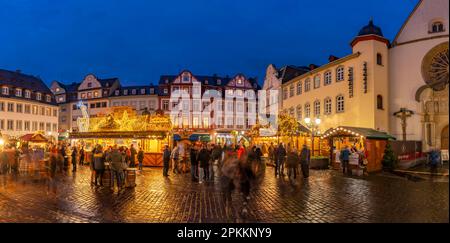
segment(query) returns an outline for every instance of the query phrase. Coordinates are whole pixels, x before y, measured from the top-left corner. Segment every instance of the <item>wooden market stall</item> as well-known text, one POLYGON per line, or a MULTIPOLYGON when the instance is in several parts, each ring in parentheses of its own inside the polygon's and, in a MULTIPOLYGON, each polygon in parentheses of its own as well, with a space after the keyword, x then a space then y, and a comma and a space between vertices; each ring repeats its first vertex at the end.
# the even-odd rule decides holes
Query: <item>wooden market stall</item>
POLYGON ((162 153, 164 146, 171 144, 172 125, 169 117, 160 112, 153 115, 138 115, 133 110, 124 108, 112 108, 112 112, 107 115, 89 119, 88 125, 89 129, 87 131, 73 132, 68 135, 72 145, 84 146, 86 153, 86 162, 90 162, 91 158, 90 154, 93 148, 98 144, 105 148, 116 145, 129 147, 133 144, 136 149, 142 148, 145 153, 143 164, 145 166, 162 166, 162 153))
MULTIPOLYGON (((381 162, 383 157, 386 144, 388 140, 395 140, 395 138, 387 133, 368 128, 342 126, 329 129, 323 134, 322 139, 324 140, 328 140, 332 164, 333 168, 337 169, 341 168, 339 157, 340 150, 344 148, 347 144, 350 148, 354 147, 358 150, 363 150, 366 152, 368 161, 367 172, 376 172, 381 170, 382 166, 381 162)), ((352 170, 358 167, 358 158, 355 153, 350 156, 350 166, 352 170)))

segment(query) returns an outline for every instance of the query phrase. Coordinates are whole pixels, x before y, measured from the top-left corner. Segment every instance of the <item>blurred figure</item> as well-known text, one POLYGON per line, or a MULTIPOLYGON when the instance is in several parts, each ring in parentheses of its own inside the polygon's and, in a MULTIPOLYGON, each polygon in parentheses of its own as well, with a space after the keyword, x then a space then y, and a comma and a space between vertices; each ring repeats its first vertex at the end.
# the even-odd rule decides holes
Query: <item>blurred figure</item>
POLYGON ((277 174, 280 176, 284 176, 284 164, 286 156, 287 153, 285 148, 284 147, 283 143, 280 143, 279 145, 276 153, 277 153, 276 171, 276 176, 277 174))
POLYGON ((8 146, 4 145, 6 146, 2 149, 0 147, 0 186, 5 187, 6 187, 7 183, 7 179, 8 163, 8 157, 5 151, 5 148, 8 146))
POLYGON ((163 151, 163 175, 164 177, 168 177, 170 175, 168 174, 170 162, 171 157, 171 153, 169 149, 168 145, 166 145, 163 151))
POLYGON ((343 172, 344 176, 346 174, 350 174, 349 167, 350 152, 349 147, 350 146, 346 145, 345 146, 340 152, 340 160, 342 164, 343 172))
POLYGON ((311 156, 311 152, 309 148, 304 144, 300 154, 300 161, 302 173, 304 178, 308 178, 309 176, 309 167, 311 156))
POLYGON ((192 145, 190 149, 190 154, 191 172, 191 180, 194 182, 198 182, 198 159, 197 161, 198 152, 195 145, 192 145))
POLYGON ((144 151, 142 147, 141 146, 137 155, 137 157, 139 165, 139 170, 142 171, 143 169, 143 162, 145 155, 144 151))
POLYGON ((207 181, 209 178, 209 168, 210 154, 207 150, 206 145, 203 144, 201 149, 198 154, 198 159, 200 166, 201 171, 199 180, 201 184, 203 181, 207 181))
POLYGON ((108 159, 111 163, 111 168, 113 176, 113 178, 111 182, 113 189, 114 187, 114 177, 116 178, 117 182, 117 186, 119 190, 122 188, 122 178, 121 180, 122 174, 121 176, 123 168, 121 164, 125 161, 124 156, 119 150, 117 146, 118 145, 114 145, 112 152, 109 155, 108 159))
POLYGON ((179 170, 179 149, 177 145, 175 143, 175 146, 172 151, 171 156, 171 158, 173 162, 173 172, 174 174, 178 174, 180 173, 179 170))
POLYGON ((440 163, 440 154, 439 150, 433 149, 429 152, 429 162, 431 173, 434 174, 438 172, 438 166, 440 163))
POLYGON ((297 150, 293 149, 290 146, 287 153, 287 156, 286 165, 288 172, 288 177, 290 180, 293 173, 293 179, 295 179, 297 178, 298 168, 300 160, 297 150))
POLYGON ((136 157, 137 153, 136 149, 135 149, 133 144, 131 144, 130 150, 129 155, 130 153, 130 164, 129 164, 131 168, 134 168, 136 163, 136 157))
POLYGON ((105 159, 104 155, 102 151, 102 147, 99 145, 98 145, 93 152, 93 158, 92 160, 93 168, 95 172, 95 178, 94 183, 96 187, 98 184, 98 178, 100 178, 100 186, 103 186, 103 180, 102 180, 105 168, 105 159))
POLYGON ((72 159, 72 165, 73 167, 72 172, 75 172, 77 168, 77 158, 78 154, 77 147, 75 146, 73 146, 72 151, 71 157, 72 159))
POLYGON ((84 146, 81 146, 81 148, 79 152, 79 163, 80 165, 84 165, 85 157, 85 153, 84 146))

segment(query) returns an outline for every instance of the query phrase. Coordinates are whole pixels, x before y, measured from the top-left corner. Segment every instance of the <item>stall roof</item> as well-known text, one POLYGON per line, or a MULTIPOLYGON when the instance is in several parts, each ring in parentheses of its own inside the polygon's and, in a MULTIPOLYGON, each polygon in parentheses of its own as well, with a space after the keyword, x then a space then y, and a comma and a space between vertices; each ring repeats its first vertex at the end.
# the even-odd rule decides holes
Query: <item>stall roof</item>
POLYGON ((40 143, 44 143, 48 141, 47 140, 44 135, 40 134, 27 134, 20 137, 20 140, 28 142, 40 143))
POLYGON ((344 126, 340 126, 336 128, 332 128, 328 129, 324 134, 323 132, 323 138, 329 137, 350 136, 362 136, 369 139, 375 139, 386 140, 390 139, 395 140, 395 137, 385 132, 382 132, 374 129, 368 128, 356 127, 344 126))
POLYGON ((148 138, 152 139, 153 138, 160 139, 166 136, 166 132, 156 131, 104 131, 100 132, 73 132, 69 134, 69 138, 72 139, 85 139, 106 138, 117 139, 128 138, 132 138, 143 139, 148 138))

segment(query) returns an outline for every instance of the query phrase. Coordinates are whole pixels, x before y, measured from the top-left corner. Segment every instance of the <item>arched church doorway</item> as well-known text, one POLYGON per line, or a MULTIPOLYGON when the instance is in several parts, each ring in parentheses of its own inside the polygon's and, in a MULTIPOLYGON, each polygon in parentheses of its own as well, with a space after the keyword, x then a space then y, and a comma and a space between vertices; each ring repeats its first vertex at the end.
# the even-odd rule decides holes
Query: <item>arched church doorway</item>
POLYGON ((441 150, 448 150, 449 148, 449 127, 448 125, 444 127, 441 133, 441 150))

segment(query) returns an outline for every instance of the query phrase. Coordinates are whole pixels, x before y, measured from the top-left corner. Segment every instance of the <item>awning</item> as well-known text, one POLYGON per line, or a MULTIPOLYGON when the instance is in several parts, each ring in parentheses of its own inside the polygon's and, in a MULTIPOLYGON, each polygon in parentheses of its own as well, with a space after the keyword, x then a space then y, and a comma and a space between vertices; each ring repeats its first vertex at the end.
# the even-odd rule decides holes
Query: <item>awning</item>
POLYGON ((39 143, 46 143, 47 141, 47 140, 44 135, 40 134, 27 134, 20 137, 20 140, 28 142, 39 143))
POLYGON ((327 131, 323 133, 322 138, 337 137, 362 137, 370 139, 389 140, 389 139, 393 140, 397 139, 388 133, 369 128, 354 127, 344 126, 338 126, 340 127, 328 129, 327 131))

